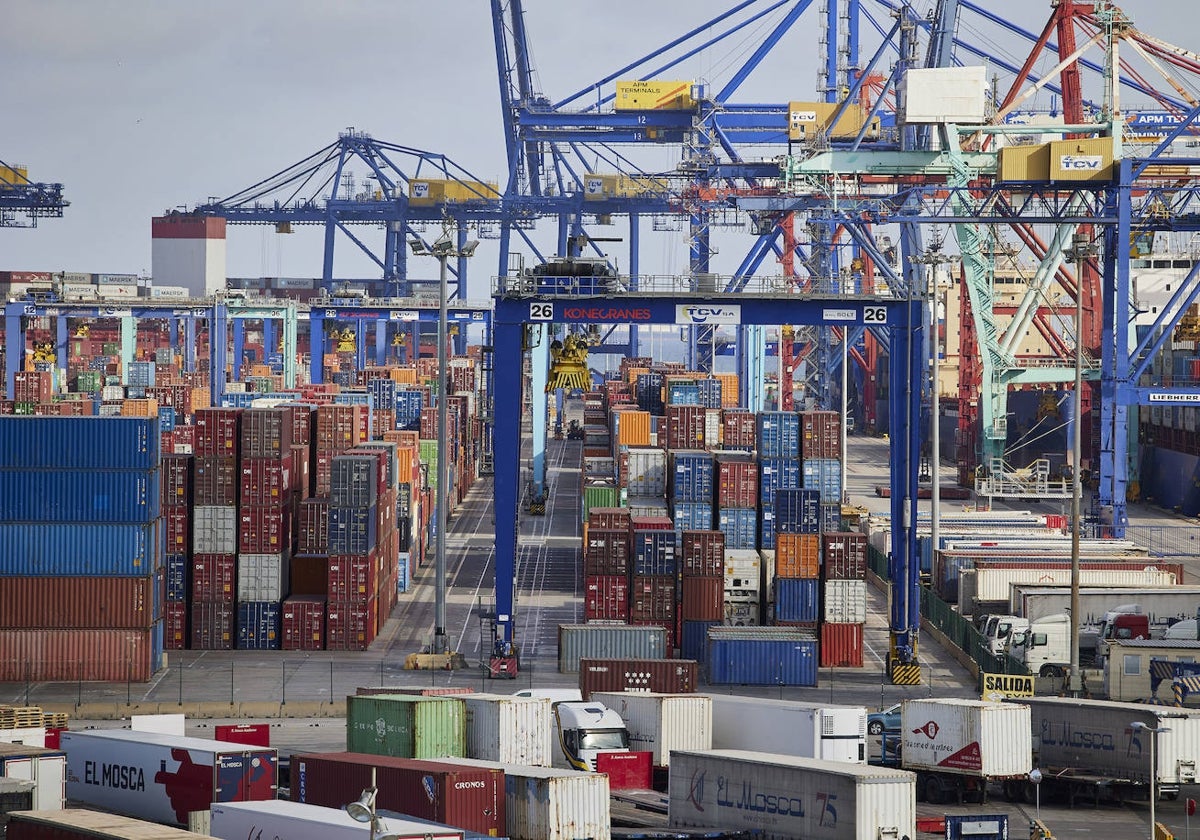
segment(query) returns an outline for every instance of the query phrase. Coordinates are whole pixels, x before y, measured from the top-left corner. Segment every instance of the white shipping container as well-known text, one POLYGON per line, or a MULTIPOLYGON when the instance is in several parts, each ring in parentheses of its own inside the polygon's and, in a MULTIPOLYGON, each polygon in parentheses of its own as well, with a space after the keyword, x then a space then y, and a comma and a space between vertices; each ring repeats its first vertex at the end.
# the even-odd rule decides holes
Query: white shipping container
MULTIPOLYGON (((1098 623, 1108 611, 1119 605, 1138 604, 1153 623, 1163 623, 1168 617, 1193 618, 1200 606, 1200 586, 1170 586, 1154 588, 1100 587, 1084 588, 1080 590, 1079 621, 1084 624, 1098 623)), ((1052 587, 1018 585, 1011 588, 1010 603, 1011 614, 1034 620, 1047 616, 1069 612, 1071 597, 1070 585, 1052 587)))
POLYGON ((470 758, 533 766, 550 766, 552 757, 550 732, 552 727, 551 700, 544 698, 479 693, 459 696, 465 707, 467 753, 470 758))
POLYGON ((669 766, 672 750, 707 750, 713 748, 713 706, 711 697, 699 694, 632 693, 616 692, 594 692, 590 698, 619 713, 628 730, 631 751, 652 752, 652 763, 657 766, 669 766))
MULTIPOLYGON (((210 830, 212 837, 222 840, 245 840, 249 838, 280 838, 284 840, 363 840, 373 835, 369 824, 355 820, 343 809, 329 808, 284 800, 265 802, 216 803, 212 805, 210 830)), ((452 829, 440 830, 425 822, 408 820, 398 817, 381 817, 382 832, 399 840, 462 840, 464 833, 452 829)))
POLYGON ((746 602, 734 601, 727 598, 724 603, 724 625, 737 627, 750 626, 758 626, 762 624, 760 603, 754 602, 746 602))
POLYGON ((101 285, 96 288, 99 297, 106 299, 136 299, 138 296, 138 290, 136 285, 101 285))
POLYGON ((270 554, 238 554, 237 559, 237 601, 282 601, 289 591, 290 556, 284 552, 270 554))
POLYGON ((768 753, 734 750, 716 750, 705 752, 682 752, 675 754, 670 776, 668 815, 670 828, 749 831, 762 840, 792 840, 819 836, 828 840, 878 840, 882 838, 916 838, 915 775, 902 770, 824 761, 768 753))
POLYGON ((107 385, 102 388, 101 394, 102 400, 106 402, 123 400, 125 397, 125 392, 123 386, 113 385, 107 385))
POLYGON ((273 278, 270 282, 272 288, 279 289, 290 289, 307 290, 316 288, 319 281, 313 278, 273 278))
POLYGON ((235 554, 237 550, 237 508, 233 506, 196 506, 193 511, 193 549, 196 554, 235 554))
MULTIPOLYGON (((1071 570, 1069 566, 1037 566, 1032 564, 1023 568, 1000 568, 988 567, 971 570, 974 581, 974 598, 976 602, 1009 602, 1012 586, 1018 584, 1071 585, 1071 570)), ((1084 568, 1080 570, 1080 586, 1117 586, 1133 588, 1155 588, 1177 584, 1174 573, 1156 568, 1131 564, 1128 570, 1120 569, 1112 570, 1084 568)), ((960 576, 960 602, 965 604, 962 586, 968 576, 965 570, 960 576)))
POLYGON ((723 427, 722 429, 721 413, 721 409, 706 409, 704 416, 704 446, 708 449, 716 449, 720 446, 723 427))
POLYGON ((807 758, 863 764, 867 763, 867 709, 861 706, 842 706, 745 696, 712 694, 713 731, 712 745, 714 749, 731 749, 775 753, 807 758))
POLYGON ((666 451, 658 448, 628 448, 627 488, 630 496, 652 496, 661 497, 666 494, 666 451))
POLYGON ((611 840, 611 826, 608 774, 539 767, 531 767, 470 759, 453 758, 441 763, 502 769, 505 775, 507 835, 513 840, 575 840, 580 837, 595 840, 611 840))
POLYGON ((1111 779, 1148 783, 1150 763, 1150 733, 1130 726, 1137 720, 1151 728, 1166 727, 1169 731, 1156 735, 1155 756, 1158 784, 1173 786, 1197 783, 1197 762, 1200 758, 1200 709, 1158 706, 1135 703, 1067 698, 1037 697, 1021 699, 1032 711, 1031 727, 1038 735, 1035 744, 1043 771, 1069 768, 1075 775, 1096 775, 1111 779))
POLYGON ((66 794, 66 754, 60 751, 22 745, 5 743, 0 745, 0 777, 28 781, 34 783, 33 810, 62 810, 66 794))
POLYGON ((904 769, 936 771, 985 778, 1024 778, 1032 768, 1032 743, 1029 707, 1021 704, 957 699, 920 699, 903 701, 901 732, 901 761, 904 769))
POLYGON ((97 296, 97 287, 91 284, 63 283, 62 288, 63 300, 94 300, 97 296))
POLYGON ((832 623, 865 623, 867 610, 866 580, 827 580, 824 584, 824 621, 832 623))
POLYGON ((99 285, 125 285, 136 288, 138 278, 136 275, 124 274, 94 274, 95 282, 99 285))
POLYGON ((187 288, 179 286, 160 286, 156 285, 150 287, 150 292, 149 297, 152 299, 187 299, 191 294, 187 288))
POLYGON ((751 590, 756 591, 761 588, 762 566, 761 558, 756 550, 748 549, 726 549, 724 569, 725 585, 725 590, 751 590))
POLYGON ((82 284, 93 285, 93 278, 92 274, 84 272, 63 272, 60 276, 61 281, 65 284, 82 284))
POLYGON ((20 727, 4 729, 0 728, 0 744, 16 744, 41 748, 45 747, 45 740, 46 730, 42 727, 20 727))
POLYGON ((984 120, 987 88, 987 69, 983 65, 946 68, 916 68, 907 70, 899 84, 899 110, 906 124, 954 123, 959 124, 978 124, 984 120))

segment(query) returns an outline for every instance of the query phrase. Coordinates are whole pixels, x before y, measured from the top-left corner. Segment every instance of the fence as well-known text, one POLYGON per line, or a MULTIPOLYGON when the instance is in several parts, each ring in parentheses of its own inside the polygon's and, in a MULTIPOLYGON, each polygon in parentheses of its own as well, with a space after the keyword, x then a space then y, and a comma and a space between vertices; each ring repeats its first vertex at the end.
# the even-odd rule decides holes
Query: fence
POLYGON ((1126 525, 1125 538, 1146 549, 1154 557, 1194 557, 1200 555, 1200 527, 1184 525, 1176 526, 1148 525, 1126 525))

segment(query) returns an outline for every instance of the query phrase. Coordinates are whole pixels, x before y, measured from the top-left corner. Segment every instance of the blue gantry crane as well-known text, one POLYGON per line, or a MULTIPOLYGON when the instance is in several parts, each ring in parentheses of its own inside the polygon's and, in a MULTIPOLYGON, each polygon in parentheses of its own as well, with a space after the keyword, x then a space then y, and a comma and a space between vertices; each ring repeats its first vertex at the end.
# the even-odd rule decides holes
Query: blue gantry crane
POLYGON ((69 203, 63 196, 63 185, 59 183, 46 183, 30 181, 26 166, 10 165, 0 159, 0 227, 36 227, 40 218, 61 218, 69 203))

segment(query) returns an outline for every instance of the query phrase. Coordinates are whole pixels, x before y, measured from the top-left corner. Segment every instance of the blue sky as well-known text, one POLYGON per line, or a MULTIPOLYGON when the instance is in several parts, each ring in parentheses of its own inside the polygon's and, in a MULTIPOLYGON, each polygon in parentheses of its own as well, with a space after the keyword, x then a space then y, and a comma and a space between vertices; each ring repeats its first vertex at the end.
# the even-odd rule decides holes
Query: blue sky
MULTIPOLYGON (((33 180, 62 182, 71 205, 62 220, 43 220, 35 230, 0 229, 0 270, 150 271, 149 219, 164 211, 235 192, 324 147, 350 125, 391 142, 445 153, 485 179, 502 180, 505 168, 490 10, 486 0, 338 0, 203 0, 7 0, 0 42, 4 63, 5 118, 0 121, 0 160, 28 166, 33 180)), ((526 0, 527 22, 540 85, 552 98, 570 93, 732 5, 724 0, 526 0)), ((235 276, 319 276, 322 240, 316 229, 286 237, 258 228, 235 228, 230 231, 228 272, 235 276)), ((743 102, 812 98, 816 88, 817 6, 816 0, 787 41, 745 86, 743 102)), ((1195 19, 1184 0, 1133 0, 1123 5, 1142 30, 1200 52, 1195 19)), ((757 44, 752 36, 739 46, 706 52, 691 63, 691 76, 717 76, 746 57, 757 44)), ((977 1, 1036 31, 1049 15, 1049 0, 977 1)), ((686 268, 686 244, 679 233, 650 239, 642 252, 667 272, 686 268)), ((339 274, 371 273, 364 260, 339 261, 339 274)), ((656 152, 664 169, 674 165, 676 152, 656 152)), ((722 261, 745 251, 731 240, 722 261)), ((493 262, 486 241, 480 255, 493 262)))

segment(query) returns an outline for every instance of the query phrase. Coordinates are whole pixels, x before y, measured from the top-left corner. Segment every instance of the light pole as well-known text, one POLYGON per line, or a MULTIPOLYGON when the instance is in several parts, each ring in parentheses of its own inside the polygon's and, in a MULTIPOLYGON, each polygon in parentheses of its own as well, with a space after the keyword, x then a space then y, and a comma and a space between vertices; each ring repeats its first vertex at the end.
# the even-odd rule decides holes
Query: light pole
POLYGON ((1141 721, 1135 721, 1130 724, 1131 730, 1148 732, 1150 736, 1150 772, 1149 776, 1150 820, 1149 836, 1150 840, 1155 840, 1157 787, 1156 788, 1157 768, 1155 753, 1156 749, 1156 740, 1158 735, 1170 731, 1169 727, 1151 726, 1141 721))
POLYGON ((1040 786, 1043 776, 1039 768, 1034 768, 1028 775, 1028 779, 1035 787, 1036 818, 1040 821, 1041 817, 1040 812, 1040 786))
POLYGON ((398 834, 387 830, 386 826, 376 813, 376 800, 377 796, 376 777, 376 767, 371 767, 370 786, 362 791, 359 799, 346 805, 344 809, 350 817, 356 821, 369 824, 369 840, 397 840, 398 834))
POLYGON ((448 290, 447 286, 448 260, 452 257, 467 258, 473 255, 479 243, 476 239, 467 241, 458 248, 448 226, 444 226, 441 236, 428 248, 419 237, 408 240, 411 250, 415 256, 431 255, 439 260, 438 376, 437 385, 438 417, 438 452, 436 497, 435 600, 435 624, 430 653, 443 654, 448 652, 446 629, 446 554, 447 486, 449 479, 448 407, 447 402, 448 365, 447 351, 448 329, 448 290))
POLYGON ((1074 384, 1073 401, 1074 429, 1072 437, 1072 472, 1073 478, 1071 511, 1072 529, 1071 555, 1070 642, 1070 666, 1067 689, 1075 697, 1083 691, 1079 652, 1079 624, 1076 617, 1080 616, 1080 552, 1082 483, 1081 479, 1082 441, 1083 334, 1082 330, 1084 273, 1088 260, 1099 252, 1086 235, 1077 231, 1070 248, 1063 252, 1066 258, 1074 260, 1076 284, 1074 329, 1075 333, 1074 384))

